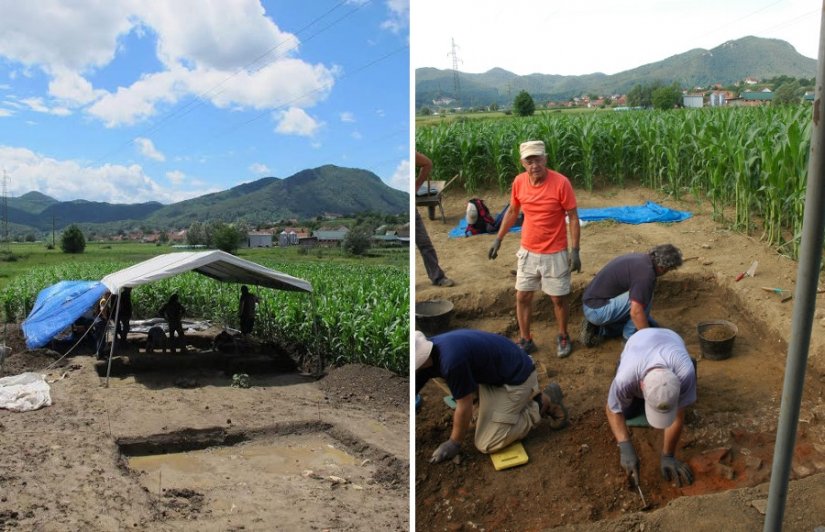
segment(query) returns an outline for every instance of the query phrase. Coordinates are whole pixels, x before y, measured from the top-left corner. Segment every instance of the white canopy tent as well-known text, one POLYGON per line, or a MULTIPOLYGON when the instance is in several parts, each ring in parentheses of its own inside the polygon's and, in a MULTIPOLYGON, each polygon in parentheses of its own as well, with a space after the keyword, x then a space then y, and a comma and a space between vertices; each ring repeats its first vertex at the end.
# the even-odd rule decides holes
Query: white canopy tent
MULTIPOLYGON (((282 290, 312 292, 312 286, 308 281, 279 272, 219 250, 195 252, 177 252, 160 255, 105 276, 101 281, 111 293, 119 295, 123 288, 139 286, 190 271, 194 271, 222 282, 242 283, 282 290)), ((113 341, 110 350, 108 362, 106 385, 108 384, 115 342, 113 341)), ((120 297, 115 312, 115 323, 119 312, 120 297)))
POLYGON ((101 281, 112 294, 118 294, 122 288, 138 286, 190 271, 194 271, 223 282, 231 282, 249 284, 283 290, 312 292, 312 287, 309 282, 265 267, 219 250, 195 252, 177 252, 161 255, 108 275, 101 281))

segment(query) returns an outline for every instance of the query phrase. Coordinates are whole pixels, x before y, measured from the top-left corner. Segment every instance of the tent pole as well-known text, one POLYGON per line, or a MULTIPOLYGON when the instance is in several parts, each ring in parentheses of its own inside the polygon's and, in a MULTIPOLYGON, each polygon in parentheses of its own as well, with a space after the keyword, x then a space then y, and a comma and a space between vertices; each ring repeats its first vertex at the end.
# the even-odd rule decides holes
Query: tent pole
MULTIPOLYGON (((117 302, 115 315, 114 328, 113 338, 111 343, 109 356, 108 359, 106 379, 105 386, 107 389, 109 386, 109 380, 114 349, 117 337, 117 326, 119 314, 120 305, 121 301, 121 290, 119 287, 117 295, 117 302)), ((108 322, 104 330, 104 339, 108 328, 108 322)))
MULTIPOLYGON (((319 334, 318 327, 318 315, 316 297, 313 291, 310 296, 313 313, 313 328, 314 338, 317 339, 319 334)), ((317 355, 318 361, 318 368, 315 377, 320 377, 323 373, 323 358, 320 348, 317 355)))

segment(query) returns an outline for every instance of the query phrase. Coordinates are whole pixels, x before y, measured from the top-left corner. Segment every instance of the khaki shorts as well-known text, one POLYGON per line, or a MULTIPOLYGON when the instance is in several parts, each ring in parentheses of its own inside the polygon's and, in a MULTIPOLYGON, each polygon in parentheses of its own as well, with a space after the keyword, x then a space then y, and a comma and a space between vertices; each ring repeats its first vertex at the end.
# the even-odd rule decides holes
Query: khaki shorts
POLYGON ((496 452, 525 437, 529 432, 541 419, 540 409, 533 397, 539 393, 537 373, 534 369, 523 384, 495 386, 484 384, 479 384, 479 405, 475 436, 475 445, 480 452, 487 454, 496 452))
POLYGON ((521 247, 517 253, 517 275, 515 288, 519 291, 535 291, 540 288, 545 293, 551 296, 560 296, 569 295, 571 288, 571 273, 569 267, 567 249, 551 254, 541 254, 529 252, 521 247))

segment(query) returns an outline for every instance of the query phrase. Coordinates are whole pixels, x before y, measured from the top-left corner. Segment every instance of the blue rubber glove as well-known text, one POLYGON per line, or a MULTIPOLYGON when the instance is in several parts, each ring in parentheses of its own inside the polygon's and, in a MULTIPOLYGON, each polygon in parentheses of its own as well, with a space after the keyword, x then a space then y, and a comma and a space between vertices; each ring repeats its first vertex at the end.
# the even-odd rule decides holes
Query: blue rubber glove
POLYGON ((625 471, 628 477, 633 478, 634 485, 638 485, 640 474, 640 462, 631 441, 627 440, 628 441, 619 442, 620 456, 620 462, 621 466, 625 471))
POLYGON ((664 479, 669 481, 674 480, 680 488, 683 485, 689 485, 693 483, 693 475, 689 465, 676 459, 672 454, 663 454, 660 459, 660 470, 664 479))

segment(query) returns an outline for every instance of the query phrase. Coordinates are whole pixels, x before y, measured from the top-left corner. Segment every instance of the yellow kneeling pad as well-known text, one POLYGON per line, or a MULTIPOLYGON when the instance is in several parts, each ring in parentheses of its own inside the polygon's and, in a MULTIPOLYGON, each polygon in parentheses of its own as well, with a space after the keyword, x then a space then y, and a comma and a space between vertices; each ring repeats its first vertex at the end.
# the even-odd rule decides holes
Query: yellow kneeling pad
POLYGON ((496 453, 490 455, 494 466, 496 470, 502 470, 524 464, 528 462, 528 456, 521 442, 517 442, 496 453))

